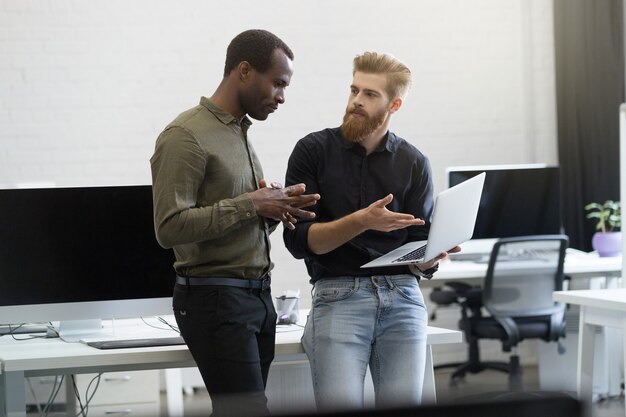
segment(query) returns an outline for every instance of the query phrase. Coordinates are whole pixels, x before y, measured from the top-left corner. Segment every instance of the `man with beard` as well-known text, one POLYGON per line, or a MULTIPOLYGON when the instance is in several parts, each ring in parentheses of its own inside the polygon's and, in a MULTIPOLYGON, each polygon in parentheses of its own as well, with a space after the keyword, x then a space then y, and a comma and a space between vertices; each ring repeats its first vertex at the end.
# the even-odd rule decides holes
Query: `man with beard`
POLYGON ((327 129, 309 134, 297 143, 289 160, 285 184, 305 183, 307 191, 320 194, 323 198, 311 210, 316 213, 315 219, 304 219, 297 223, 294 230, 284 230, 284 242, 294 257, 304 259, 314 287, 312 305, 303 336, 303 344, 310 361, 317 408, 321 411, 364 407, 364 380, 368 364, 372 375, 377 407, 416 406, 421 400, 426 354, 427 313, 419 285, 419 277, 431 278, 445 252, 429 263, 362 270, 361 265, 407 242, 427 239, 433 205, 431 169, 428 159, 416 148, 389 130, 391 116, 400 109, 411 82, 411 71, 401 62, 390 55, 367 52, 354 59, 353 77, 347 109, 341 127, 327 129))

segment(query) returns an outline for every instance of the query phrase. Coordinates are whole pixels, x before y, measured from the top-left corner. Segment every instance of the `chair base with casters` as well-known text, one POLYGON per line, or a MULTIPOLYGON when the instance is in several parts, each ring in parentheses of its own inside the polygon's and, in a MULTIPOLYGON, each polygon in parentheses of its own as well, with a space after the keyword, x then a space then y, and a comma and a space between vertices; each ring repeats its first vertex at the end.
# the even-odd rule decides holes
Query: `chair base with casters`
MULTIPOLYGON (((503 345, 503 351, 511 353, 510 358, 508 363, 492 363, 496 367, 486 367, 482 369, 499 369, 509 373, 508 382, 510 391, 521 391, 523 388, 523 373, 519 356, 517 352, 517 344, 510 346, 507 339, 508 336, 503 327, 494 319, 490 317, 481 317, 474 320, 471 331, 477 343, 479 339, 489 339, 500 340, 503 345)), ((517 341, 520 342, 527 338, 537 338, 546 341, 555 341, 548 336, 550 334, 551 316, 544 316, 542 317, 527 317, 513 318, 520 332, 525 336, 517 341)), ((558 337, 563 337, 565 334, 565 322, 559 323, 558 337)), ((558 346, 559 353, 563 353, 564 349, 559 341, 558 346)))
POLYGON ((467 360, 463 362, 455 362, 436 365, 433 369, 455 368, 451 376, 450 385, 454 386, 468 373, 475 374, 490 369, 508 373, 510 365, 506 362, 488 361, 481 361, 479 349, 478 340, 471 332, 470 320, 474 317, 482 316, 481 309, 482 305, 481 298, 481 288, 460 282, 447 282, 444 288, 440 287, 434 288, 430 295, 430 299, 437 305, 431 316, 431 320, 436 319, 436 312, 437 308, 456 304, 460 305, 462 318, 459 322, 458 326, 464 333, 464 338, 468 345, 468 353, 467 360))

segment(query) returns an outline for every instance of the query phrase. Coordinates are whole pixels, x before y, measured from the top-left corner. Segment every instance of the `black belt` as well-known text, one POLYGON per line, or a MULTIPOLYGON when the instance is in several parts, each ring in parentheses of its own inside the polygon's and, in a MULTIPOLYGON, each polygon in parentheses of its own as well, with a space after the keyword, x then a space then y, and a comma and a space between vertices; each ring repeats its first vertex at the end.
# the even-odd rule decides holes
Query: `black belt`
POLYGON ((260 279, 245 279, 222 277, 188 277, 176 276, 176 284, 195 286, 226 286, 256 289, 260 289, 264 290, 270 288, 271 281, 270 276, 267 274, 260 279))

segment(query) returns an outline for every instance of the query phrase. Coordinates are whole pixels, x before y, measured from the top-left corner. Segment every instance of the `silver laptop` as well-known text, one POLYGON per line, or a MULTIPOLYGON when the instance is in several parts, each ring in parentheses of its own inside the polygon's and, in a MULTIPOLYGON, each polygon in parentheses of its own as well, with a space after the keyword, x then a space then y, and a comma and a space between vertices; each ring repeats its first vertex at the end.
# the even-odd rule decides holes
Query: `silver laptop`
POLYGON ((392 266, 414 263, 424 263, 470 239, 473 233, 486 173, 484 172, 440 193, 436 198, 429 235, 427 241, 416 241, 407 243, 376 259, 361 266, 361 268, 366 268, 392 266))

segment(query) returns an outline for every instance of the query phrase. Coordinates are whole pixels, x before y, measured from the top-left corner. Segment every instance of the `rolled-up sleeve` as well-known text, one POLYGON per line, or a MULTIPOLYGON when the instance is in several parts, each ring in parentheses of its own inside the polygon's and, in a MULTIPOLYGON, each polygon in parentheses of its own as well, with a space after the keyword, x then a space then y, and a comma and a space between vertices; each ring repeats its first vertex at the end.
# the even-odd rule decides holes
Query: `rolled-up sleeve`
MULTIPOLYGON (((289 159, 286 175, 285 186, 303 183, 306 185, 306 193, 309 194, 319 193, 319 187, 316 178, 316 160, 313 154, 305 145, 301 139, 296 145, 289 159)), ((308 231, 315 220, 299 218, 293 230, 284 227, 283 238, 286 247, 295 258, 300 259, 305 259, 313 255, 308 246, 308 231)), ((318 215, 318 206, 316 205, 304 209, 314 212, 318 215)))

